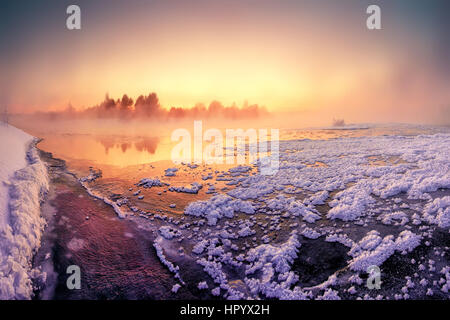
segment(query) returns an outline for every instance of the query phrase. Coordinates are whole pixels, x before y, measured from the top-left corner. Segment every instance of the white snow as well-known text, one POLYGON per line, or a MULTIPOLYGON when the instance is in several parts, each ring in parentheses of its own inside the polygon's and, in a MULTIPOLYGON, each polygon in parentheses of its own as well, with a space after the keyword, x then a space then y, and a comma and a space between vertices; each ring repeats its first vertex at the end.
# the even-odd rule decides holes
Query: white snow
POLYGON ((201 290, 209 288, 208 287, 208 286, 206 282, 207 281, 201 281, 203 282, 199 282, 197 287, 201 290))
POLYGON ((252 274, 259 270, 263 269, 266 275, 271 274, 274 272, 284 273, 290 270, 290 264, 297 256, 298 248, 301 247, 297 237, 297 233, 293 231, 288 241, 280 246, 275 246, 268 244, 263 244, 250 250, 247 255, 246 260, 253 263, 247 267, 246 274, 252 274))
POLYGON ((364 238, 352 247, 348 254, 354 258, 349 262, 350 269, 357 271, 367 271, 368 268, 373 265, 379 266, 397 251, 401 252, 406 251, 411 251, 420 244, 421 236, 415 234, 407 230, 401 232, 395 241, 394 236, 390 235, 383 238, 380 236, 378 232, 373 230, 368 233, 364 238))
POLYGON ((159 228, 159 231, 160 233, 165 239, 170 240, 176 237, 180 237, 181 236, 181 232, 169 226, 163 226, 159 228))
POLYGON ((178 170, 179 169, 175 167, 173 168, 169 168, 165 170, 165 176, 175 176, 175 175, 178 170))
POLYGON ((442 228, 446 228, 450 227, 450 196, 445 196, 447 197, 439 198, 435 199, 424 208, 423 216, 428 222, 436 224, 442 228))
POLYGON ((200 189, 202 189, 203 186, 200 184, 196 182, 192 183, 191 183, 190 188, 189 186, 179 187, 173 186, 168 189, 169 191, 174 192, 184 193, 197 194, 200 189))
POLYGON ((407 216, 404 212, 398 211, 394 211, 396 212, 390 212, 383 215, 379 217, 379 220, 381 220, 383 224, 389 225, 390 224, 396 223, 400 225, 405 225, 409 220, 407 216))
POLYGON ((2 183, 0 185, 0 226, 5 226, 8 221, 8 208, 9 200, 8 196, 9 188, 8 183, 9 179, 13 177, 15 171, 23 168, 27 165, 26 156, 29 146, 33 139, 33 137, 18 129, 12 126, 7 126, 6 124, 0 123, 0 135, 1 139, 0 146, 0 179, 2 183))
POLYGON ((35 251, 39 248, 41 236, 45 225, 45 220, 41 217, 40 204, 48 190, 48 178, 46 168, 39 158, 33 143, 33 137, 12 126, 0 124, 0 214, 0 299, 30 299, 33 293, 31 283, 31 274, 37 274, 31 270, 31 260, 35 251))
POLYGON ((211 293, 215 296, 219 296, 220 294, 220 287, 218 287, 214 288, 212 291, 211 289, 211 293))
POLYGON ((232 218, 235 212, 242 212, 248 214, 254 214, 254 208, 250 202, 243 201, 238 199, 233 199, 232 197, 225 195, 217 195, 205 201, 200 201, 194 202, 188 205, 184 212, 187 216, 188 215, 200 217, 205 217, 208 221, 208 225, 215 225, 219 219, 224 218, 222 217, 232 218))
POLYGON ((139 183, 136 185, 141 186, 142 186, 145 188, 150 188, 154 186, 159 187, 170 185, 164 182, 162 182, 157 178, 153 179, 149 178, 143 178, 145 179, 141 179, 139 183))
MULTIPOLYGON (((125 218, 128 214, 129 213, 126 209, 122 209, 123 205, 128 203, 128 199, 120 199, 115 202, 111 200, 107 197, 102 195, 102 194, 96 192, 90 188, 89 187, 88 183, 81 178, 82 179, 79 179, 81 186, 84 187, 88 194, 93 197, 103 201, 104 202, 112 207, 120 219, 121 218, 125 218)), ((137 211, 137 208, 135 208, 135 211, 137 211)))
POLYGON ((298 249, 301 245, 298 239, 297 231, 293 231, 286 242, 278 245, 263 244, 249 250, 246 259, 250 263, 246 268, 245 272, 247 276, 252 275, 252 277, 246 277, 245 282, 253 294, 261 294, 268 298, 289 299, 301 300, 308 299, 309 294, 297 286, 291 289, 294 284, 298 282, 298 277, 291 269, 291 264, 297 256, 298 249), (256 271, 261 271, 259 276, 255 276, 256 271))
POLYGON ((238 235, 241 237, 247 237, 255 234, 257 232, 253 230, 248 226, 245 226, 238 231, 238 235))
POLYGON ((301 233, 304 237, 311 239, 316 239, 320 237, 321 235, 322 234, 318 232, 313 229, 309 228, 305 228, 301 233))
POLYGON ((195 245, 192 251, 193 253, 198 254, 202 254, 205 249, 209 244, 209 240, 207 240, 205 239, 195 245))
POLYGON ((265 200, 278 210, 287 209, 287 206, 295 206, 289 210, 306 217, 306 221, 311 222, 320 218, 312 207, 326 202, 331 191, 338 190, 337 194, 330 199, 329 204, 332 207, 327 214, 328 219, 340 219, 346 221, 356 220, 365 215, 376 203, 374 196, 386 199, 405 191, 409 199, 423 199, 427 192, 450 187, 449 152, 450 134, 434 134, 436 135, 407 137, 401 136, 366 137, 313 141, 307 140, 280 142, 280 169, 273 175, 253 175, 244 178, 236 188, 228 192, 228 195, 242 200, 257 199, 280 190, 287 191, 297 187, 314 194, 304 201, 304 207, 290 201, 283 204, 283 199, 265 200), (384 157, 397 157, 403 161, 381 166, 371 166, 367 157, 380 153, 384 157), (308 163, 322 162, 325 166, 315 167, 307 166, 308 163))
POLYGON ((177 284, 173 285, 173 286, 171 290, 173 293, 177 293, 178 291, 181 287, 181 286, 180 284, 177 284))
POLYGON ((168 260, 164 253, 162 245, 161 246, 162 239, 163 238, 159 237, 154 241, 153 245, 156 251, 157 255, 161 262, 163 264, 174 274, 176 279, 178 279, 183 285, 184 283, 179 273, 179 266, 174 265, 171 261, 168 260))
POLYGON ((330 288, 324 292, 324 294, 317 297, 317 300, 341 300, 341 298, 339 296, 337 291, 330 288))

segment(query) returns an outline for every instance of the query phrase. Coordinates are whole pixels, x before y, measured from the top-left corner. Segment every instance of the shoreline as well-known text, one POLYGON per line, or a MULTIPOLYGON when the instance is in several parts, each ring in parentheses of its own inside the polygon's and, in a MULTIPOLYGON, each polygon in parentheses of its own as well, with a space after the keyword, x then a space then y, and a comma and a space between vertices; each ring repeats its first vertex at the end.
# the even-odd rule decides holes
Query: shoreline
MULTIPOLYGON (((46 223, 41 213, 41 206, 45 200, 49 186, 48 177, 45 164, 40 159, 36 146, 39 140, 28 135, 29 139, 25 144, 25 166, 13 172, 8 180, 3 181, 7 188, 7 211, 5 212, 6 224, 2 226, 1 235, 0 258, 3 262, 0 271, 0 299, 33 299, 33 284, 46 276, 39 268, 34 268, 32 263, 36 252, 39 250, 46 223)), ((20 131, 15 131, 16 127, 10 126, 16 136, 20 131)))
POLYGON ((170 290, 176 282, 169 270, 160 263, 153 245, 156 236, 151 232, 141 231, 132 219, 121 219, 110 205, 90 195, 72 173, 68 172, 64 160, 53 158, 52 154, 38 149, 42 160, 47 164, 50 180, 50 190, 43 208, 43 214, 48 220, 48 225, 44 233, 42 245, 34 257, 34 267, 42 266, 49 276, 45 283, 35 283, 39 288, 35 293, 34 299, 183 299, 196 299, 188 290, 181 291, 175 296, 170 290), (69 265, 78 265, 81 270, 81 290, 69 290, 66 286, 66 270, 69 265))

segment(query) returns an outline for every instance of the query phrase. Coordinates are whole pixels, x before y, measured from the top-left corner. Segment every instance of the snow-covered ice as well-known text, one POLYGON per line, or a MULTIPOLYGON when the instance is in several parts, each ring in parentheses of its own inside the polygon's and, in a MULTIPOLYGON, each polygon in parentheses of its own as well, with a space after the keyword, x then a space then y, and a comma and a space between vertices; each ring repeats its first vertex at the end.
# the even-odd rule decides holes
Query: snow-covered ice
MULTIPOLYGON (((142 179, 136 186, 146 188, 163 187, 171 197, 197 197, 186 205, 166 201, 163 206, 183 210, 184 215, 180 217, 170 212, 154 214, 149 219, 158 224, 154 246, 161 261, 183 286, 184 259, 195 264, 201 273, 192 285, 213 295, 229 299, 402 299, 414 297, 441 296, 450 289, 448 268, 441 272, 448 264, 449 247, 433 238, 437 232, 441 239, 448 235, 450 224, 450 161, 450 134, 440 133, 431 135, 402 136, 398 135, 372 136, 323 140, 294 140, 280 141, 279 170, 272 175, 259 175, 259 163, 222 170, 215 170, 209 166, 183 167, 178 170, 168 170, 172 186, 157 179, 142 179), (379 266, 387 278, 394 268, 393 263, 405 264, 412 270, 402 270, 402 281, 391 291, 370 292, 364 285, 369 267, 379 266), (181 180, 188 170, 196 182, 181 180), (191 184, 184 187, 176 187, 177 181, 191 184), (428 279, 425 285, 418 284, 423 278, 428 279), (322 252, 320 248, 329 248, 330 252, 322 252), (204 191, 200 182, 206 184, 204 191), (424 251, 428 258, 422 257, 424 251)), ((112 203, 122 212, 128 211, 117 202, 112 203)), ((150 216, 137 209, 145 218, 150 216)))
MULTIPOLYGON (((330 276, 328 280, 314 287, 314 294, 299 284, 299 275, 291 268, 301 246, 300 234, 309 241, 319 241, 319 237, 325 236, 325 241, 338 243, 348 249, 347 267, 352 278, 360 280, 351 282, 344 292, 346 296, 357 298, 363 283, 358 273, 365 273, 370 266, 381 266, 393 255, 406 255, 422 244, 430 243, 425 238, 430 236, 427 232, 418 228, 425 222, 448 230, 449 222, 449 196, 433 198, 430 193, 450 188, 449 152, 450 134, 412 136, 388 136, 315 140, 284 141, 280 142, 280 169, 273 175, 243 175, 252 168, 236 167, 220 175, 218 181, 226 180, 235 186, 232 190, 214 195, 206 200, 191 202, 183 212, 197 221, 206 220, 208 226, 216 226, 217 232, 207 232, 208 238, 198 238, 192 250, 207 273, 220 285, 227 288, 227 275, 222 266, 226 264, 234 265, 238 269, 245 266, 245 289, 239 288, 240 293, 248 297, 274 297, 282 299, 305 299, 314 297, 318 299, 341 299, 342 292, 332 288, 342 281, 337 275, 330 276), (270 232, 287 233, 287 228, 294 229, 284 243, 273 243, 274 236, 270 232), (243 246, 247 252, 243 260, 240 248, 234 254, 231 245, 237 241, 244 241, 243 246), (227 245, 216 247, 211 252, 211 240, 215 233, 227 245), (383 234, 369 226, 383 225, 392 232, 383 234), (381 159, 376 164, 371 158, 381 159), (206 254, 212 261, 205 259, 206 254)), ((381 299, 383 295, 372 296, 365 293, 362 299, 381 299)), ((399 295, 402 299, 412 294, 402 292, 399 287, 399 295)))

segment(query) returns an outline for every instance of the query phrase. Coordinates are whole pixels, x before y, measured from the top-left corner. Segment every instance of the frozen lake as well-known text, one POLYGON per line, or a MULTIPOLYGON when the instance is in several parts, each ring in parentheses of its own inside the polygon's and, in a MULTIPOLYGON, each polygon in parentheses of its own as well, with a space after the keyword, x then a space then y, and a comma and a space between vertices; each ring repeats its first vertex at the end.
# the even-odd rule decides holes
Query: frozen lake
MULTIPOLYGON (((170 151, 173 145, 168 135, 113 135, 64 133, 36 135, 43 138, 38 148, 66 161, 68 171, 73 173, 91 195, 114 210, 123 219, 113 218, 118 225, 128 224, 126 234, 142 245, 130 244, 130 250, 142 250, 156 258, 151 262, 133 261, 141 265, 142 277, 134 284, 128 283, 120 272, 121 281, 113 281, 121 295, 111 295, 116 298, 192 298, 263 299, 268 298, 291 299, 357 299, 448 298, 449 281, 450 175, 450 136, 448 128, 385 125, 339 130, 329 128, 280 131, 280 166, 278 172, 270 176, 258 174, 258 165, 174 165, 170 160, 170 151), (150 293, 137 289, 152 285, 151 277, 143 271, 153 265, 165 276, 166 289, 150 293), (368 267, 377 266, 381 269, 381 290, 367 289, 368 267)), ((65 236, 64 251, 78 258, 77 263, 93 268, 92 261, 84 260, 94 248, 71 223, 69 235, 65 236)), ((104 232, 110 234, 118 227, 96 226, 97 239, 104 232)), ((105 277, 94 274, 87 280, 99 288, 105 277)), ((64 219, 75 218, 76 212, 63 219, 64 214, 55 222, 61 232, 65 229, 64 219)), ((85 220, 86 213, 80 212, 84 224, 95 224, 94 219, 85 220)), ((100 251, 110 252, 114 250, 104 243, 100 251)), ((59 206, 68 206, 73 199, 59 202, 59 206)), ((85 297, 94 298, 97 294, 91 289, 85 297)), ((111 277, 115 278, 113 261, 111 277)))

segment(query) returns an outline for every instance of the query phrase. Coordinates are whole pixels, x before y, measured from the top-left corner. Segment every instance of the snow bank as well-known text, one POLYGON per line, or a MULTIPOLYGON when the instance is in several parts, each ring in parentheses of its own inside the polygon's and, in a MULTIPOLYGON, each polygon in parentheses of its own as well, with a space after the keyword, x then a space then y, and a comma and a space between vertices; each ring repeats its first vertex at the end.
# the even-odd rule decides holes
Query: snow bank
POLYGON ((28 145, 32 142, 33 138, 24 132, 11 126, 0 123, 0 179, 2 183, 0 183, 0 226, 4 226, 7 222, 8 202, 9 204, 8 191, 9 187, 7 183, 13 176, 15 171, 23 168, 27 165, 26 154, 28 150, 28 145))
POLYGON ((48 177, 45 165, 40 160, 35 147, 35 140, 24 132, 11 126, 0 125, 0 178, 2 183, 0 188, 0 299, 30 299, 32 295, 31 262, 34 252, 39 248, 41 236, 46 222, 41 216, 40 205, 48 189, 48 177))

